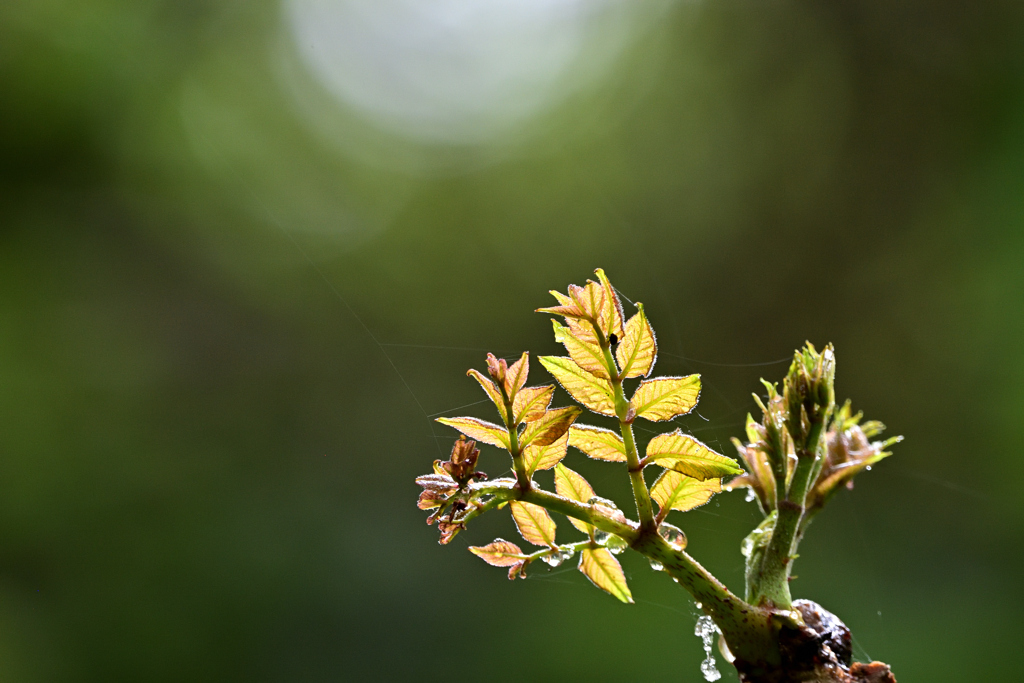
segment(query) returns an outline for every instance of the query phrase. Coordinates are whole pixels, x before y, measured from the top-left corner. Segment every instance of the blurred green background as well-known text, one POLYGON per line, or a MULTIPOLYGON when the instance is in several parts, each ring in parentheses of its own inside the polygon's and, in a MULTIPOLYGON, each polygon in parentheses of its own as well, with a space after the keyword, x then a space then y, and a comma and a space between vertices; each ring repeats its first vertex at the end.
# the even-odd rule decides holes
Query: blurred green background
MULTIPOLYGON (((484 353, 557 353, 547 317, 530 312, 602 265, 625 296, 644 301, 661 343, 660 373, 702 372, 706 389, 684 427, 729 455, 761 376, 781 379, 788 355, 805 340, 837 345, 837 392, 908 440, 816 520, 802 549, 793 591, 838 613, 854 631, 856 657, 887 660, 902 682, 1013 681, 1021 636, 1024 466, 1019 437, 1024 408, 1024 10, 1019 2, 704 0, 696 2, 457 2, 15 0, 0 4, 0 681, 701 680, 693 601, 636 557, 623 556, 637 605, 621 606, 566 566, 513 584, 464 549, 515 532, 503 513, 484 518, 444 548, 415 506, 414 478, 451 447, 453 432, 431 421, 438 414, 488 415, 480 391, 463 372, 483 365, 484 353)), ((674 520, 688 532, 691 552, 737 591, 743 587, 739 542, 758 517, 737 492, 674 520)), ((568 459, 605 495, 625 493, 621 472, 571 453, 568 459)), ((480 466, 494 477, 508 464, 491 448, 480 466)))

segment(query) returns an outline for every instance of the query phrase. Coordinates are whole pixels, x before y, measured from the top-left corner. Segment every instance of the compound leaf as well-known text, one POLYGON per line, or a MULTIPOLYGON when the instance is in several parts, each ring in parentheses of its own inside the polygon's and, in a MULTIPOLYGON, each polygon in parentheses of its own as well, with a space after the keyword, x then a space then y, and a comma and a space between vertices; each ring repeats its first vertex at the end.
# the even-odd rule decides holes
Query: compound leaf
POLYGON ((698 374, 681 377, 663 377, 642 381, 631 399, 631 405, 637 416, 653 421, 664 421, 689 412, 696 405, 700 391, 700 380, 698 374))
POLYGON ((744 473, 736 461, 714 451, 691 436, 677 431, 653 437, 646 449, 647 459, 651 462, 676 471, 699 480, 705 480, 744 473))
POLYGON ((497 425, 471 417, 456 417, 454 418, 437 418, 436 421, 454 428, 472 439, 507 449, 509 448, 509 435, 506 429, 497 425))
POLYGON ((615 416, 614 394, 612 387, 609 381, 596 377, 578 366, 570 357, 541 356, 540 362, 548 372, 552 374, 562 387, 578 402, 597 413, 610 416, 615 416))
POLYGON ((513 518, 520 533, 524 539, 534 545, 553 547, 555 543, 556 525, 545 508, 533 504, 520 501, 511 501, 510 506, 513 518))
POLYGON ((616 462, 626 462, 625 448, 621 436, 610 430, 589 425, 573 424, 569 431, 569 445, 578 449, 588 456, 595 459, 616 462))
POLYGON ((606 548, 586 548, 581 551, 579 570, 597 587, 605 591, 625 603, 634 603, 621 566, 614 556, 606 548))

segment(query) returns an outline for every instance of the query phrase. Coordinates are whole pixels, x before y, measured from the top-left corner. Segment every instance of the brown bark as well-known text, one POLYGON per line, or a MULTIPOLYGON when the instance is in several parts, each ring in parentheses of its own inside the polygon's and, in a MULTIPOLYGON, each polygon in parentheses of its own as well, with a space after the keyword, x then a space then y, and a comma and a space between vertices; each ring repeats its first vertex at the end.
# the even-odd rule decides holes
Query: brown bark
POLYGON ((837 617, 809 600, 796 600, 792 605, 802 616, 805 624, 803 628, 781 628, 778 635, 781 665, 769 668, 762 665, 754 665, 738 660, 734 662, 743 683, 897 683, 888 665, 878 662, 852 663, 851 635, 849 630, 837 617))

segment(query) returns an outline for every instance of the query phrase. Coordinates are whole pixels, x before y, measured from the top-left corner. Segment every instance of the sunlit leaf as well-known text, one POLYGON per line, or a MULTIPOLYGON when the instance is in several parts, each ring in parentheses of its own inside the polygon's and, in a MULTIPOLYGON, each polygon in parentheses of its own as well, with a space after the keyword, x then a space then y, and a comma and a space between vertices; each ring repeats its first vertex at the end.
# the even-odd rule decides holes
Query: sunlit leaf
MULTIPOLYGON (((588 482, 579 474, 560 463, 555 468, 554 478, 556 491, 560 496, 586 504, 595 496, 595 492, 588 482)), ((569 516, 569 521, 579 530, 585 533, 590 533, 591 525, 569 516)))
POLYGON ((443 503, 447 500, 448 496, 432 490, 426 489, 420 493, 417 503, 417 507, 421 510, 427 510, 439 507, 443 503))
POLYGON ((495 405, 503 421, 507 422, 504 399, 500 391, 493 381, 474 369, 469 369, 467 374, 475 379, 481 386, 495 405))
POLYGON ((576 406, 562 408, 546 411, 543 415, 532 422, 528 423, 519 440, 521 447, 532 445, 545 446, 555 442, 568 432, 570 426, 583 410, 576 406))
POLYGON ((550 290, 550 294, 554 296, 558 302, 558 306, 550 307, 536 308, 536 312, 546 313, 568 317, 577 318, 582 317, 585 315, 582 309, 569 297, 555 290, 550 290))
POLYGON ((604 307, 599 318, 599 323, 606 336, 614 334, 621 339, 624 335, 622 306, 618 296, 603 269, 597 268, 595 272, 605 293, 604 307))
POLYGON ((545 508, 529 503, 518 501, 512 501, 510 505, 513 518, 519 531, 523 538, 534 545, 554 547, 555 542, 556 525, 545 508))
POLYGON ((536 471, 551 469, 565 457, 569 440, 569 433, 567 432, 559 440, 545 446, 530 445, 523 450, 523 458, 527 472, 530 476, 536 471))
POLYGON ((509 448, 509 436, 506 429, 497 425, 471 417, 456 417, 454 418, 436 418, 437 422, 453 427, 472 439, 507 449, 509 448))
POLYGON ((594 585, 610 594, 625 603, 634 603, 621 566, 611 552, 604 548, 591 549, 586 548, 581 551, 579 569, 594 585))
POLYGON ((620 435, 610 430, 589 425, 573 424, 569 431, 569 445, 576 448, 592 458, 602 460, 616 462, 626 462, 625 446, 620 435))
POLYGON ((426 475, 422 475, 416 478, 415 482, 420 486, 427 490, 435 491, 446 495, 455 492, 459 487, 458 483, 449 475, 445 472, 426 475))
POLYGON ((552 320, 556 341, 563 344, 574 362, 583 369, 600 378, 609 379, 610 375, 605 364, 604 353, 597 344, 581 340, 567 327, 562 325, 556 320, 552 320))
POLYGON ((631 404, 637 416, 653 421, 664 421, 689 412, 696 405, 700 390, 700 380, 698 374, 681 377, 663 377, 642 381, 631 399, 631 404))
POLYGON ((654 437, 648 444, 646 452, 649 461, 697 479, 704 480, 744 473, 737 462, 712 450, 693 437, 676 430, 676 431, 654 437))
POLYGON ((523 554, 521 550, 517 545, 499 538, 485 546, 480 547, 474 546, 469 547, 470 552, 476 555, 492 566, 505 567, 516 565, 522 562, 523 554))
POLYGON ((707 503, 713 495, 721 491, 721 480, 716 478, 701 481, 672 470, 666 470, 659 477, 652 486, 650 493, 651 497, 656 500, 662 509, 671 509, 681 511, 687 511, 707 503))
POLYGON ((543 416, 547 410, 554 392, 554 385, 546 385, 544 386, 524 388, 517 393, 513 402, 513 420, 516 425, 524 422, 531 422, 543 416))
POLYGON ((519 360, 509 367, 505 377, 504 384, 506 392, 509 397, 514 397, 526 383, 529 371, 529 352, 524 352, 519 360))
POLYGON ((610 416, 615 416, 614 393, 611 384, 606 380, 598 378, 582 369, 570 358, 566 357, 541 356, 540 362, 548 372, 552 374, 562 387, 578 402, 597 413, 610 416))
POLYGON ((648 321, 642 303, 637 303, 638 312, 626 323, 623 336, 616 350, 616 356, 622 377, 646 377, 652 369, 656 360, 657 348, 655 334, 648 321))
POLYGON ((733 437, 732 441, 741 457, 746 464, 748 472, 733 479, 723 487, 727 490, 735 490, 742 487, 750 487, 758 497, 762 510, 766 512, 776 508, 776 489, 775 478, 766 454, 761 451, 754 445, 745 446, 737 439, 733 437))
POLYGON ((883 452, 862 460, 850 462, 847 467, 837 470, 816 484, 812 493, 812 499, 827 501, 838 486, 847 483, 852 487, 852 480, 856 475, 890 455, 888 452, 883 452))

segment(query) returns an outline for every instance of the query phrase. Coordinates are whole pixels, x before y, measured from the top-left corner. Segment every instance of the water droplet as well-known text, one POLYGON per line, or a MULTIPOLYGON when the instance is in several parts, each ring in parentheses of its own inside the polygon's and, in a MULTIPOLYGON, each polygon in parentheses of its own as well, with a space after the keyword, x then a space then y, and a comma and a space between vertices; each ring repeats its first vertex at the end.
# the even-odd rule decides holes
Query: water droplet
POLYGON ((872 467, 870 466, 866 466, 866 468, 864 468, 868 471, 871 471, 872 467))
POLYGON ((694 634, 702 639, 703 646, 706 656, 700 667, 702 673, 706 681, 712 682, 720 679, 722 675, 717 669, 715 660, 712 651, 713 643, 715 636, 720 632, 711 617, 706 615, 700 617, 697 621, 694 634))
POLYGON ((678 550, 686 549, 687 541, 685 533, 679 528, 667 523, 662 523, 658 530, 660 535, 671 545, 678 550))
POLYGON ((545 563, 552 567, 557 567, 574 556, 575 552, 571 547, 561 547, 550 554, 546 555, 541 558, 545 563))
POLYGON ((654 571, 663 571, 664 569, 663 564, 653 559, 649 559, 650 565, 654 571))
POLYGON ((748 488, 745 498, 746 502, 753 502, 756 498, 756 494, 752 488, 748 488))
POLYGON ((702 609, 702 603, 700 602, 696 602, 695 605, 697 609, 702 609))

